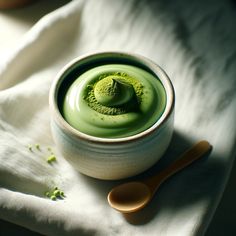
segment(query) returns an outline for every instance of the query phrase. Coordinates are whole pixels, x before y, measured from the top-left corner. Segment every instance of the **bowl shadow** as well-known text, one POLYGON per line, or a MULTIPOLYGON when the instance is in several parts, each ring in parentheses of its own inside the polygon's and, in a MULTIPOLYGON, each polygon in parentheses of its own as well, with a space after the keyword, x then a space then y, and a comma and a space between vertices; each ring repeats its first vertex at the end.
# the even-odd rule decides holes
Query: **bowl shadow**
MULTIPOLYGON (((138 212, 122 214, 124 218, 129 224, 136 225, 146 225, 156 217, 158 217, 159 212, 167 210, 173 211, 177 209, 181 209, 200 201, 211 198, 216 188, 215 185, 220 183, 216 180, 214 175, 212 175, 212 170, 217 173, 221 173, 222 167, 221 163, 216 163, 218 162, 211 163, 211 167, 207 166, 209 159, 217 159, 209 152, 201 158, 177 173, 163 183, 157 191, 157 192, 149 204, 138 212), (209 191, 209 183, 212 187, 212 191, 209 191), (203 181, 206 177, 207 181, 203 181)), ((166 167, 175 160, 187 149, 191 147, 196 141, 189 138, 179 132, 175 129, 172 140, 164 156, 152 167, 143 173, 139 175, 126 179, 114 181, 97 180, 87 176, 83 176, 84 181, 86 182, 100 199, 102 201, 107 198, 108 193, 111 189, 119 184, 135 180, 139 180, 155 174, 166 167)))

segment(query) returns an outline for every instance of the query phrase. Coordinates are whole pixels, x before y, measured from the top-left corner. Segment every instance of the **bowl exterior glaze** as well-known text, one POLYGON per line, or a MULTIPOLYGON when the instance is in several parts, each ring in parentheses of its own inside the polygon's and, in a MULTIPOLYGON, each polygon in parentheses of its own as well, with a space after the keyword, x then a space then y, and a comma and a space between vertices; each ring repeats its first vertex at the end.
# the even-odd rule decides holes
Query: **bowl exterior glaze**
POLYGON ((62 154, 75 169, 84 174, 98 179, 115 180, 130 177, 138 174, 146 170, 156 163, 162 156, 170 143, 173 131, 174 117, 174 89, 168 77, 160 67, 148 59, 136 54, 117 52, 102 52, 81 57, 74 60, 64 67, 52 84, 49 101, 51 113, 51 127, 54 140, 58 148, 62 154), (60 88, 69 73, 77 68, 91 67, 100 63, 108 63, 121 62, 139 66, 150 71, 158 77, 162 83, 166 91, 167 99, 166 107, 164 112, 154 125, 148 129, 138 134, 129 137, 112 139, 94 137, 80 132, 69 125, 63 118, 60 112, 58 104, 58 98, 60 95, 60 88))

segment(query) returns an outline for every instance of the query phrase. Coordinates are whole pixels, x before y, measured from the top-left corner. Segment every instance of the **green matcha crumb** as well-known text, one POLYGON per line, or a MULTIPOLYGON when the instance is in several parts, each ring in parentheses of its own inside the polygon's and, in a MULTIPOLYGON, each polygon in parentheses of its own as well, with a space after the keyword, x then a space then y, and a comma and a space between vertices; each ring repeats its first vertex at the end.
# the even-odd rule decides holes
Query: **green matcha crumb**
POLYGON ((58 198, 54 195, 51 195, 50 199, 54 201, 58 198))
POLYGON ((28 145, 29 152, 30 150, 32 153, 33 149, 33 146, 32 145, 28 145))
POLYGON ((65 197, 64 192, 62 191, 60 191, 60 195, 61 197, 65 197))
POLYGON ((51 154, 47 159, 47 161, 49 164, 56 161, 56 156, 53 154, 51 154))
POLYGON ((61 196, 60 195, 60 189, 59 191, 58 189, 54 191, 53 194, 54 195, 57 197, 61 196))
POLYGON ((45 196, 48 198, 49 198, 54 201, 61 199, 61 200, 65 198, 65 195, 63 191, 57 187, 54 187, 52 190, 45 192, 45 196))
POLYGON ((27 145, 28 150, 31 152, 33 152, 35 149, 43 153, 43 152, 45 153, 46 152, 45 149, 51 154, 45 154, 48 155, 46 159, 47 163, 51 164, 52 162, 56 162, 57 160, 57 159, 51 147, 48 146, 47 148, 44 148, 40 146, 41 145, 37 143, 33 145, 30 145, 32 144, 27 145))

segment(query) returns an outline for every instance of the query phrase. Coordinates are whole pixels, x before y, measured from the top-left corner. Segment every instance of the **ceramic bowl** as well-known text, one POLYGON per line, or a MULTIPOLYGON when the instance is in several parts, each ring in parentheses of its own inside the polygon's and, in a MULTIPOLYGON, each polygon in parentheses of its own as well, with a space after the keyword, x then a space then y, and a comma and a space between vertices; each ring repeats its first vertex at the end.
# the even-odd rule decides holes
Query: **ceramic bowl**
POLYGON ((174 113, 174 103, 175 99, 173 86, 170 80, 166 74, 160 67, 150 60, 140 55, 118 52, 101 52, 80 57, 75 59, 64 67, 59 73, 53 82, 50 91, 49 101, 51 116, 51 127, 54 140, 58 148, 62 154, 75 169, 84 174, 98 179, 115 180, 130 177, 138 174, 146 170, 156 163, 162 156, 166 150, 170 142, 173 133, 174 113), (153 126, 138 134, 123 138, 100 138, 85 134, 75 129, 65 121, 60 111, 60 106, 63 93, 79 74, 93 67, 111 63, 119 63, 133 65, 140 67, 152 73, 157 76, 163 85, 166 92, 167 100, 166 106, 163 113, 153 126))

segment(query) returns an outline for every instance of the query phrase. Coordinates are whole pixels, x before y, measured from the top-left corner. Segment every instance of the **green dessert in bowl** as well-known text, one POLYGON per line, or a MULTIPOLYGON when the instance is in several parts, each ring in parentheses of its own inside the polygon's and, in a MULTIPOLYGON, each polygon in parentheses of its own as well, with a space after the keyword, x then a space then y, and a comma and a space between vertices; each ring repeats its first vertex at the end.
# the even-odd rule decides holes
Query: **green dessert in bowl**
POLYGON ((149 168, 160 159, 170 142, 173 130, 174 104, 174 92, 173 87, 168 77, 162 69, 151 61, 141 56, 126 53, 114 52, 105 52, 86 56, 76 59, 63 68, 53 83, 50 93, 50 105, 52 117, 51 121, 52 133, 55 141, 65 158, 80 172, 93 177, 103 179, 120 179, 135 175, 149 168))
POLYGON ((72 84, 66 94, 63 104, 62 113, 66 121, 74 128, 86 134, 98 137, 109 138, 114 138, 127 137, 141 132, 153 125, 162 114, 165 108, 166 102, 166 96, 164 88, 160 81, 150 73, 140 68, 134 66, 121 64, 111 64, 109 65, 104 65, 93 68, 80 75, 72 84))

